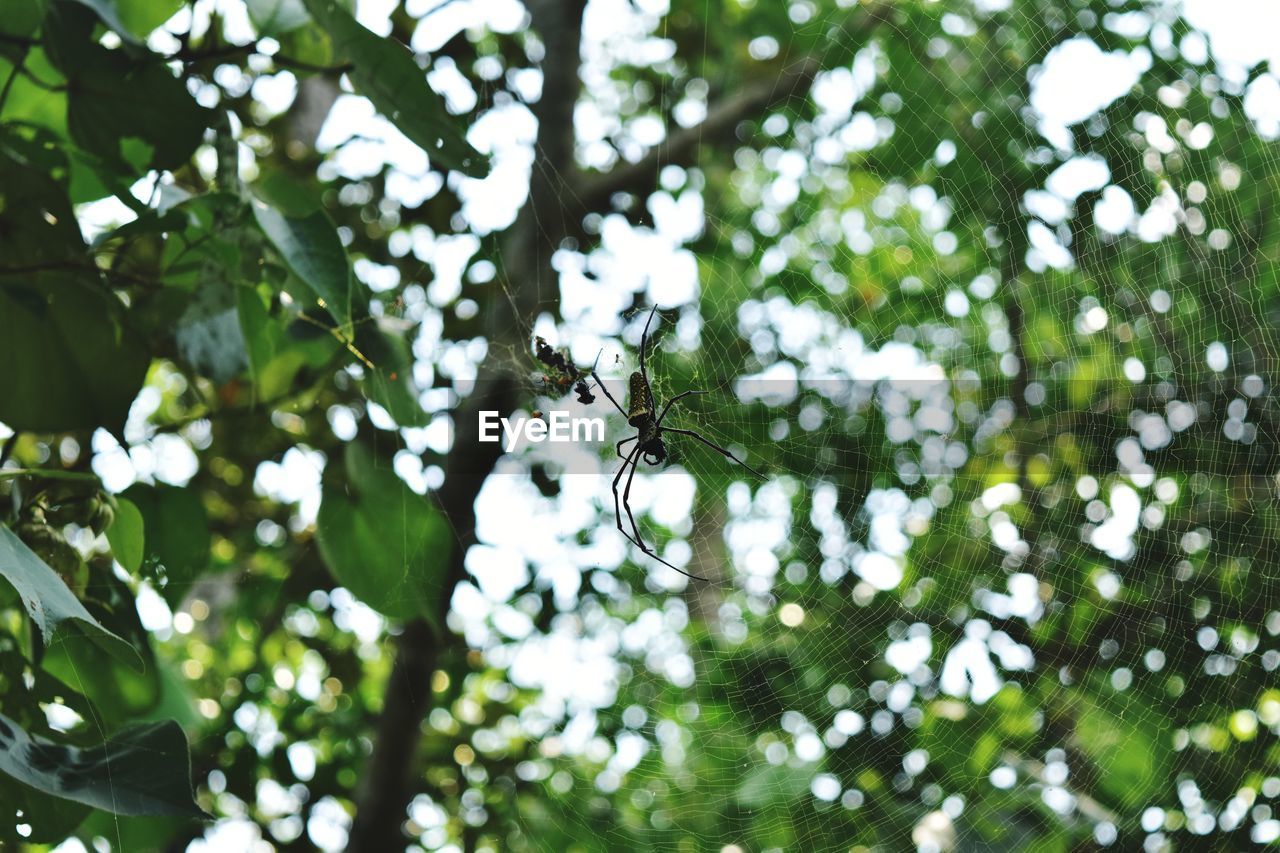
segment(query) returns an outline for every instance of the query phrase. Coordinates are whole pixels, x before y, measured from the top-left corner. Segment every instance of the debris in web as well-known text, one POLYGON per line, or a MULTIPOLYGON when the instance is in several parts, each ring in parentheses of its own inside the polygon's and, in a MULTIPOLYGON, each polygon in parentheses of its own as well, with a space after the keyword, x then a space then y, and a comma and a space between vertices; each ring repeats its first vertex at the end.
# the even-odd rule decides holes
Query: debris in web
POLYGON ((587 406, 596 401, 586 374, 575 366, 565 351, 555 349, 542 337, 538 335, 535 339, 535 353, 537 360, 549 369, 540 376, 545 386, 558 397, 563 397, 572 390, 576 396, 577 401, 587 406))

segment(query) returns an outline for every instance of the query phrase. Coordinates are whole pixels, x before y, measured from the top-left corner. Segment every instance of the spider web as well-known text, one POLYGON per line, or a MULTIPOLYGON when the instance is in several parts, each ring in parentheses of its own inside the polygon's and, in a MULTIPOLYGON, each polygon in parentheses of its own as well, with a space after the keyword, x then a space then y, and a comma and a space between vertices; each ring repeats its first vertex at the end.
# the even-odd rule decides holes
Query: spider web
MULTIPOLYGON (((582 470, 551 459, 552 496, 540 490, 537 454, 504 459, 478 500, 472 583, 458 589, 450 625, 530 699, 508 715, 474 728, 458 814, 420 797, 409 811, 425 848, 440 849, 474 830, 497 847, 715 850, 994 847, 1196 844, 1205 834, 1233 847, 1280 837, 1272 809, 1280 784, 1267 761, 1280 698, 1267 692, 1280 658, 1269 543, 1274 539, 1269 267, 1251 240, 1276 168, 1261 135, 1278 129, 1250 105, 1275 78, 1194 60, 1195 42, 1173 9, 1152 8, 1148 22, 1048 9, 1041 24, 1010 13, 957 6, 884 24, 868 44, 831 46, 816 84, 764 119, 727 176, 668 168, 638 230, 616 217, 599 222, 603 247, 587 256, 561 252, 562 318, 524 317, 523 340, 542 335, 586 366, 603 350, 600 372, 620 390, 635 362, 649 306, 660 306, 648 368, 659 405, 689 387, 712 391, 672 410, 671 421, 732 449, 769 475, 763 484, 706 446, 672 437, 666 467, 639 466, 631 499, 644 539, 668 560, 713 580, 695 583, 640 553, 614 526, 612 443, 633 433, 602 397, 582 410, 542 395, 530 349, 495 345, 491 354, 529 375, 529 407, 608 415, 609 433, 582 470), (1001 26, 1018 27, 1035 49, 1022 74, 1076 31, 1128 50, 1188 57, 1182 77, 1156 66, 1117 107, 1047 128, 1017 108, 991 112, 991 92, 954 69, 994 62, 1019 46, 996 48, 1001 26), (990 140, 1033 141, 1034 195, 987 203, 962 167, 941 91, 967 116, 986 111, 990 140), (1053 170, 1074 159, 1044 141, 1108 130, 1099 114, 1125 128, 1096 190, 1052 192, 1053 170), (513 756, 517 828, 490 823, 485 764, 513 756), (1134 212, 1110 238, 1098 226, 1072 231, 1085 210, 1135 186, 1134 212), (532 627, 547 606, 557 608, 548 631, 532 627), (1002 213, 1014 230, 983 232, 1002 213)), ((798 46, 855 13, 790 4, 798 46)), ((762 60, 796 47, 754 41, 762 60)))
MULTIPOLYGON (((765 118, 761 148, 740 152, 726 198, 708 195, 704 234, 671 247, 697 254, 697 297, 673 299, 663 281, 612 261, 607 222, 602 256, 562 272, 566 323, 529 322, 585 365, 604 344, 603 373, 620 381, 633 368, 649 304, 662 308, 648 367, 658 405, 687 387, 711 388, 670 417, 767 469, 765 484, 695 442, 674 437, 665 469, 639 469, 631 501, 646 541, 667 559, 716 582, 691 582, 643 555, 614 529, 610 453, 600 475, 562 478, 559 497, 543 499, 513 466, 499 488, 516 492, 548 535, 506 534, 484 517, 501 512, 482 495, 480 538, 487 548, 515 550, 572 614, 545 637, 503 627, 524 603, 494 604, 483 620, 465 621, 471 642, 540 700, 520 719, 539 747, 515 772, 524 783, 545 785, 550 814, 530 815, 517 846, 556 850, 549 824, 585 845, 754 849, 947 848, 987 843, 1010 849, 1067 841, 1158 848, 1174 839, 1217 834, 1245 844, 1275 838, 1271 807, 1280 785, 1255 758, 1280 712, 1265 689, 1280 658, 1269 640, 1279 625, 1265 545, 1275 530, 1266 422, 1274 350, 1258 324, 1268 305, 1247 276, 1249 213, 1274 162, 1248 120, 1212 125, 1220 155, 1201 157, 1171 103, 1213 102, 1215 86, 1243 93, 1237 73, 1190 61, 1181 81, 1144 75, 1149 111, 1124 100, 1114 120, 1133 127, 1138 142, 1105 165, 1116 182, 1143 156, 1157 185, 1115 235, 1042 212, 1054 198, 1025 199, 1017 283, 1006 279, 1007 255, 973 224, 985 211, 959 207, 943 130, 926 145, 936 170, 849 187, 857 170, 893 139, 884 127, 927 125, 930 91, 905 92, 883 42, 936 43, 890 27, 848 65, 856 89, 861 62, 876 73, 841 120, 765 118), (552 544, 579 521, 587 534, 582 548, 552 544), (1215 770, 1209 760, 1235 743, 1240 766, 1215 770), (1151 236, 1165 212, 1177 233, 1151 236)), ((937 21, 956 62, 990 58, 964 35, 991 22, 985 13, 956 9, 957 21, 937 21)), ((1177 15, 1154 8, 1155 25, 1129 43, 1171 56, 1164 29, 1177 15)), ((703 190, 701 174, 666 172, 664 204, 703 190)), ((1028 119, 1009 112, 992 135, 1025 139, 1028 119)), ((1117 199, 1105 179, 1100 194, 1057 196, 1065 208, 1117 199)), ((1051 172, 1074 158, 1040 143, 1051 172)), ((778 114, 810 114, 808 91, 778 114)), ((607 444, 633 433, 614 413, 607 444)), ((1104 24, 1080 18, 1079 32, 1103 39, 1104 24)))

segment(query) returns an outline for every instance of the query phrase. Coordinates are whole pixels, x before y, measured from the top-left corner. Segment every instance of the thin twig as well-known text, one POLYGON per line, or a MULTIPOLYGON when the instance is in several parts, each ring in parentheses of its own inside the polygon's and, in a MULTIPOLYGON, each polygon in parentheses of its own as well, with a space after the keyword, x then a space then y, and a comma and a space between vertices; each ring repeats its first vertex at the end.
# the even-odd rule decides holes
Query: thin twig
POLYGON ((285 68, 324 74, 344 74, 354 70, 355 65, 349 62, 334 66, 317 65, 280 54, 275 54, 268 56, 275 64, 285 68))
POLYGON ((159 280, 117 270, 105 270, 95 264, 69 261, 54 261, 49 263, 13 266, 0 266, 0 277, 16 275, 27 275, 40 272, 65 270, 91 272, 101 275, 106 274, 138 284, 153 286, 160 284, 159 280))
POLYGON ((333 74, 347 73, 355 67, 351 62, 333 66, 319 65, 278 53, 274 54, 266 54, 261 51, 259 42, 255 41, 240 45, 229 45, 211 49, 194 51, 184 48, 163 57, 167 61, 177 61, 189 64, 214 59, 224 59, 239 56, 259 55, 269 59, 280 67, 318 73, 333 74))
POLYGON ((20 55, 15 62, 14 67, 7 78, 3 88, 0 92, 0 113, 2 113, 4 105, 17 78, 23 71, 26 58, 30 48, 25 46, 20 55))
POLYGON ((51 92, 61 92, 66 91, 68 87, 66 83, 58 84, 48 83, 37 76, 23 65, 19 69, 22 75, 28 79, 38 88, 51 92))
MULTIPOLYGON (((1110 809, 1083 791, 1071 790, 1076 802, 1076 807, 1081 814, 1095 822, 1108 822, 1116 826, 1121 825, 1121 819, 1110 809)), ((1010 750, 1005 752, 1002 757, 1005 763, 1031 777, 1042 785, 1053 786, 1047 779, 1046 768, 1044 764, 1038 761, 1024 757, 1010 750)))
MULTIPOLYGON (((662 142, 654 146, 639 161, 618 163, 609 172, 591 173, 583 179, 578 189, 580 206, 587 212, 602 212, 608 210, 613 196, 622 193, 638 194, 651 186, 662 167, 669 164, 688 166, 693 162, 698 148, 705 143, 730 135, 741 121, 759 117, 777 108, 795 96, 806 93, 823 67, 820 52, 791 61, 776 76, 747 84, 731 96, 709 104, 705 118, 696 125, 674 131, 662 142)), ((860 12, 842 32, 839 38, 862 41, 868 39, 875 29, 887 19, 893 5, 884 1, 860 7, 860 12)))
POLYGON ((0 470, 0 480, 24 477, 36 477, 49 479, 98 482, 97 475, 89 472, 75 471, 70 471, 59 469, 35 469, 20 468, 16 469, 6 469, 0 470))
POLYGON ((193 51, 185 47, 162 58, 166 61, 178 61, 187 64, 213 59, 227 58, 241 54, 248 55, 258 52, 258 42, 254 41, 243 45, 226 45, 222 47, 193 51))

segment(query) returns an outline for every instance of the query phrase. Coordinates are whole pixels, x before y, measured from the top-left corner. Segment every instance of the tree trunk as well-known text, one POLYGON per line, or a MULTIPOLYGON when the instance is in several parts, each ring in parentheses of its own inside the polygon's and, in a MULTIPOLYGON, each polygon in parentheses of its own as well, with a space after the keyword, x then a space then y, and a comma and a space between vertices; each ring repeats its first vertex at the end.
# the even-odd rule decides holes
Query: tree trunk
MULTIPOLYGON (((549 261, 570 227, 560 203, 575 172, 572 116, 579 89, 581 17, 586 0, 567 2, 529 2, 534 26, 546 45, 542 98, 532 108, 539 126, 528 201, 503 243, 502 277, 513 298, 497 293, 491 297, 489 337, 492 352, 527 350, 531 343, 522 339, 526 321, 539 310, 555 310, 559 289, 549 261)), ((347 850, 374 853, 403 849, 408 840, 403 831, 407 806, 414 794, 423 721, 431 707, 430 679, 440 657, 441 643, 464 644, 462 638, 446 632, 438 638, 424 619, 407 623, 398 639, 395 665, 386 686, 383 708, 375 733, 373 751, 357 797, 357 810, 347 850)), ((443 627, 454 587, 466 578, 465 553, 474 541, 476 497, 501 453, 499 444, 478 442, 478 412, 482 410, 512 411, 521 404, 522 389, 493 358, 481 367, 475 392, 454 412, 454 434, 446 480, 439 493, 439 504, 457 538, 440 593, 441 609, 436 622, 443 627)))
MULTIPOLYGON (((651 192, 663 165, 692 166, 700 144, 732 137, 740 122, 765 114, 807 90, 821 66, 821 51, 787 65, 781 75, 755 81, 711 105, 702 124, 676 132, 637 163, 618 164, 611 172, 582 175, 575 165, 573 116, 580 90, 581 29, 585 0, 525 0, 544 47, 542 96, 531 108, 539 123, 528 200, 502 244, 499 278, 510 294, 493 296, 487 330, 492 352, 528 352, 531 342, 522 338, 528 321, 542 311, 557 314, 558 280, 549 262, 566 239, 583 239, 582 218, 588 212, 608 213, 618 192, 644 197, 651 192)), ((376 730, 373 753, 357 799, 357 815, 350 835, 348 851, 386 851, 403 849, 406 839, 401 829, 412 794, 422 722, 431 706, 429 679, 439 660, 440 643, 463 644, 462 638, 446 634, 437 640, 424 621, 407 624, 397 644, 397 660, 387 685, 383 711, 376 730)), ((441 508, 454 530, 456 541, 441 592, 439 622, 443 626, 453 588, 466 577, 465 550, 474 542, 475 498, 500 455, 500 444, 477 442, 479 410, 513 411, 525 401, 526 387, 492 357, 480 368, 476 391, 454 411, 454 442, 445 483, 439 494, 441 508)), ((863 41, 892 11, 890 3, 876 2, 863 6, 838 36, 863 41)), ((691 598, 691 609, 713 624, 718 618, 719 592, 691 598)), ((701 543, 699 557, 724 568, 723 546, 710 539, 701 543)), ((722 522, 717 518, 703 521, 718 537, 722 522)))

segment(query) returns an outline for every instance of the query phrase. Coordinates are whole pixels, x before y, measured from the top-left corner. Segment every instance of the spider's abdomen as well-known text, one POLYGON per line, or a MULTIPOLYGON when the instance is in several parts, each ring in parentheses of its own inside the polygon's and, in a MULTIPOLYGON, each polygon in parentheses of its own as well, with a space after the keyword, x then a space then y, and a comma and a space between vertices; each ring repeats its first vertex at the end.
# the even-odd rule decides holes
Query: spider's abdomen
POLYGON ((628 422, 631 426, 639 428, 647 421, 652 420, 655 415, 651 401, 648 384, 640 372, 633 372, 629 378, 628 422))

